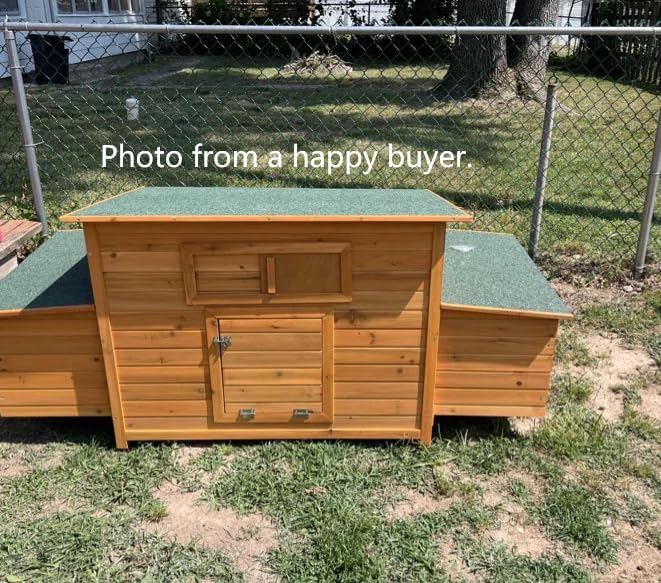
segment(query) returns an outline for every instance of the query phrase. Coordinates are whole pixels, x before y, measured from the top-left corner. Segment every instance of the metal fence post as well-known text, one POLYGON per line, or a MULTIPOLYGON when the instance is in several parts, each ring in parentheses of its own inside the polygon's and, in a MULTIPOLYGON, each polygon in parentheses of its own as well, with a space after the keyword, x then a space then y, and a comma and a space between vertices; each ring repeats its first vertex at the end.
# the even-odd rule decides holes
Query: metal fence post
POLYGON ((49 229, 44 204, 39 171, 26 96, 22 73, 22 68, 20 64, 14 31, 5 29, 4 34, 8 58, 8 65, 11 73, 12 83, 23 140, 34 204, 37 215, 42 225, 42 234, 47 236, 49 229))
POLYGON ((552 137, 554 122, 554 118, 557 107, 556 92, 556 84, 550 83, 547 90, 547 94, 545 106, 545 112, 538 164, 537 176, 532 213, 528 252, 529 256, 534 260, 536 256, 540 235, 544 200, 552 141, 552 137))
POLYGON ((646 258, 649 242, 657 192, 659 183, 659 179, 661 172, 661 111, 659 116, 652 159, 647 186, 646 196, 643 211, 641 217, 641 226, 638 240, 634 271, 635 277, 641 277, 644 270, 646 258))

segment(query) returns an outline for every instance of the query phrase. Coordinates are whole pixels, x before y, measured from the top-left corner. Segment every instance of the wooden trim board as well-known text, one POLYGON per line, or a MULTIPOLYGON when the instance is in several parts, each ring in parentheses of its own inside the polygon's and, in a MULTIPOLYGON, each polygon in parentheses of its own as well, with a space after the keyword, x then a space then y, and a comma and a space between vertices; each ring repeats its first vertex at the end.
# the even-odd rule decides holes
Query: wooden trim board
POLYGON ((490 314, 498 314, 507 316, 541 318, 545 319, 570 320, 574 318, 573 314, 553 312, 546 312, 518 309, 499 308, 487 306, 478 306, 472 305, 456 304, 441 302, 441 309, 448 310, 463 311, 490 314))
POLYGON ((434 417, 434 397, 441 312, 440 301, 431 301, 431 299, 440 297, 442 286, 443 264, 445 244, 445 224, 440 224, 435 226, 433 234, 431 256, 430 280, 427 293, 429 297, 425 354, 423 389, 421 412, 421 441, 428 446, 431 442, 434 417))
POLYGON ((95 225, 85 225, 84 233, 92 287, 94 297, 102 351, 108 389, 108 393, 117 448, 128 449, 118 372, 115 359, 111 325, 105 290, 105 286, 98 235, 95 225))

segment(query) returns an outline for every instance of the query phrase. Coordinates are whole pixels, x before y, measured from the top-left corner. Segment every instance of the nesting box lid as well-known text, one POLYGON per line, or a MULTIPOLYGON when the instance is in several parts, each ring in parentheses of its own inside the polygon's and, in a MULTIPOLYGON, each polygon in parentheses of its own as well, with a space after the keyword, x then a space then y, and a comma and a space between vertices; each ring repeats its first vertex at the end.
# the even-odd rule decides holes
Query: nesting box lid
POLYGON ((87 261, 87 255, 82 230, 58 231, 26 258, 19 266, 0 281, 0 313, 36 309, 54 308, 65 306, 94 305, 87 261))
POLYGON ((450 202, 426 189, 348 189, 195 187, 146 187, 105 200, 62 217, 62 222, 111 222, 167 221, 180 222, 207 221, 229 222, 254 221, 272 222, 359 221, 445 222, 454 221, 471 221, 472 217, 450 202))

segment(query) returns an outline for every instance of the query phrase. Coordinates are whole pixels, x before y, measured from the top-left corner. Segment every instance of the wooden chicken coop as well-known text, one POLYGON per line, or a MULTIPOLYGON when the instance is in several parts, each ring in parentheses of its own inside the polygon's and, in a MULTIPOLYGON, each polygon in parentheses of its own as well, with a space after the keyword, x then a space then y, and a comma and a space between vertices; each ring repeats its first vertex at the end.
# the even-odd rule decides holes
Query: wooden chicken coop
POLYGON ((558 321, 572 315, 512 236, 446 228, 448 223, 471 221, 470 215, 427 190, 180 188, 142 188, 64 216, 63 222, 82 222, 83 230, 59 231, 0 282, 0 416, 112 416, 118 448, 139 440, 326 438, 410 438, 430 442, 434 415, 543 416, 546 410, 558 321))

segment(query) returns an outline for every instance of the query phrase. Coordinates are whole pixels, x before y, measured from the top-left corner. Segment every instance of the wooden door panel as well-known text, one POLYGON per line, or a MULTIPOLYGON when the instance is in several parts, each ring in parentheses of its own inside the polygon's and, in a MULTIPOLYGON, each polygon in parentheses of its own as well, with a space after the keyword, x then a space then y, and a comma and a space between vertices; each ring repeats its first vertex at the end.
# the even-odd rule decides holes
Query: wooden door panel
POLYGON ((333 418, 333 335, 334 317, 332 313, 308 313, 304 311, 288 314, 270 309, 261 314, 228 312, 221 314, 207 313, 207 334, 209 338, 209 362, 212 385, 212 404, 214 420, 221 423, 233 422, 246 423, 284 423, 298 425, 313 423, 331 423, 333 418))

